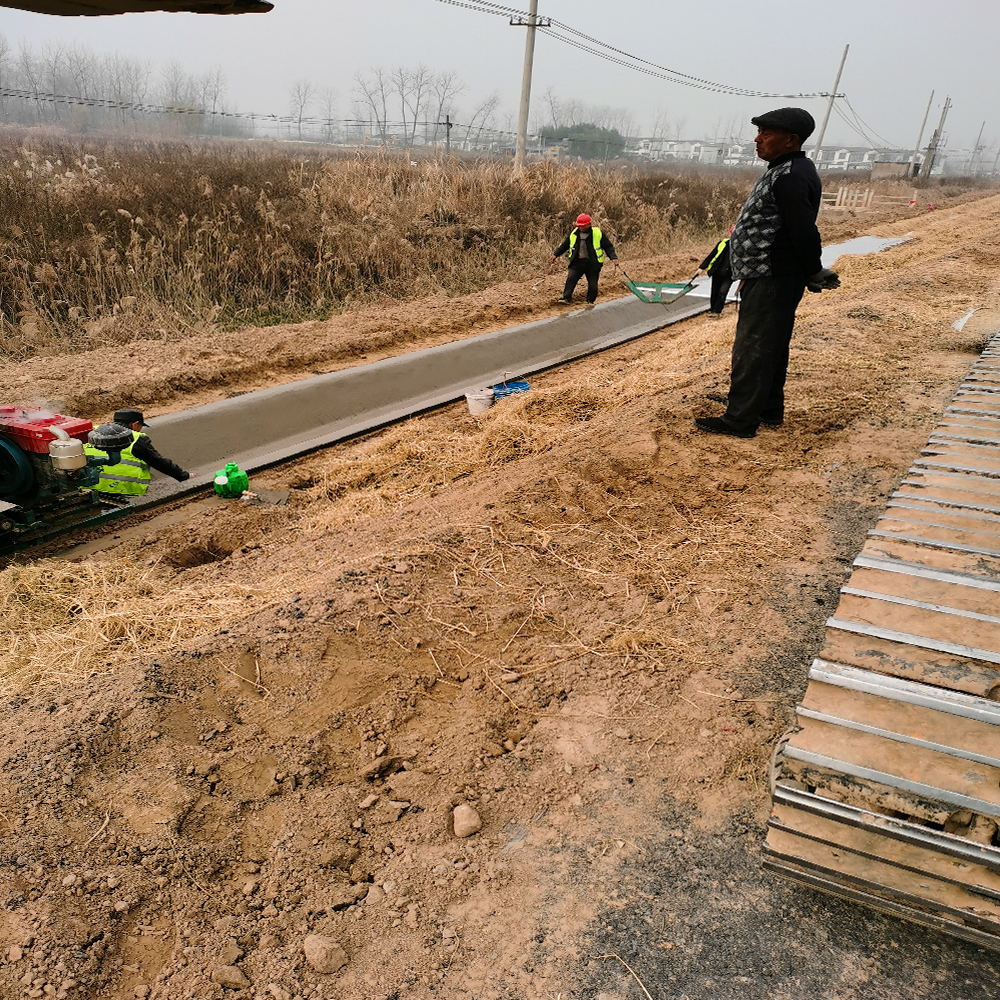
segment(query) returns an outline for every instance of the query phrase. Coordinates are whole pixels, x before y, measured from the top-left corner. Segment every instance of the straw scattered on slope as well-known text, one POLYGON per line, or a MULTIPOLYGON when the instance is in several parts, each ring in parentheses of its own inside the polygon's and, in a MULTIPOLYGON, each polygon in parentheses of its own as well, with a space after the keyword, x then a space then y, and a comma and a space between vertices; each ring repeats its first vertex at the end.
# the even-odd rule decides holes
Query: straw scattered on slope
POLYGON ((0 631, 12 638, 9 647, 0 653, 0 694, 8 696, 40 682, 47 686, 58 686, 104 672, 127 660, 138 660, 217 630, 227 622, 257 609, 264 600, 263 592, 235 584, 181 586, 156 576, 155 568, 137 566, 123 559, 72 564, 47 559, 30 565, 12 565, 0 573, 0 631))

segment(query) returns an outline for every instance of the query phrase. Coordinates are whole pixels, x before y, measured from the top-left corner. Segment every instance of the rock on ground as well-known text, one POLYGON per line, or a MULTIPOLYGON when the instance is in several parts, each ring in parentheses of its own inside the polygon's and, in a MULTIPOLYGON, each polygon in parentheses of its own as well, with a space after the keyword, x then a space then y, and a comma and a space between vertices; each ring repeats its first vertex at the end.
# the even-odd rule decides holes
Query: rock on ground
POLYGON ((337 972, 347 964, 348 956, 339 943, 334 939, 320 935, 310 935, 304 940, 303 948, 307 962, 316 971, 322 974, 331 974, 337 972))
POLYGON ((468 837, 482 829, 482 821, 480 815, 470 804, 460 804, 453 809, 453 825, 455 836, 461 838, 468 837))
POLYGON ((240 969, 234 966, 220 966, 213 970, 211 977, 213 982, 224 987, 235 990, 250 987, 251 983, 240 969))

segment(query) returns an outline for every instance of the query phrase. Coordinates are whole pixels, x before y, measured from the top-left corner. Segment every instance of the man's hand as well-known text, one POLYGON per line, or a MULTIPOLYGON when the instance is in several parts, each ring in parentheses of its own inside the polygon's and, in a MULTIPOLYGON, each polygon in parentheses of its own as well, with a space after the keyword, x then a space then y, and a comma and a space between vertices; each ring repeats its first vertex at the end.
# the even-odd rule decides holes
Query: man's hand
POLYGON ((835 289, 840 287, 840 282, 839 275, 831 269, 827 268, 822 268, 819 272, 807 278, 807 287, 809 291, 817 293, 827 290, 835 289))
POLYGON ((550 267, 555 264, 558 258, 554 255, 551 258, 549 263, 549 267, 550 267))
POLYGON ((617 258, 613 258, 612 257, 611 262, 616 269, 618 269, 619 265, 619 261, 617 258))

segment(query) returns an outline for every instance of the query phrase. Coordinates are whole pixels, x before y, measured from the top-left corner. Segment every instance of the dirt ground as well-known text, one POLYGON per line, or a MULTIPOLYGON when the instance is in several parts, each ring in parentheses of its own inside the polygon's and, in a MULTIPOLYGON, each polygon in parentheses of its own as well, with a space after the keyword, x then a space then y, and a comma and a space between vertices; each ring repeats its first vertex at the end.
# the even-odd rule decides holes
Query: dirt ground
MULTIPOLYGON (((792 351, 786 424, 745 441, 696 433, 691 417, 722 410, 705 395, 725 392, 735 315, 700 317, 533 379, 531 392, 477 420, 456 405, 258 475, 257 486, 292 491, 288 507, 258 508, 202 498, 119 530, 116 544, 75 557, 147 566, 165 585, 240 586, 275 597, 206 636, 152 650, 117 647, 100 671, 58 687, 39 686, 5 703, 0 779, 0 995, 93 997, 551 1000, 998 997, 997 959, 985 951, 779 881, 760 870, 771 746, 787 726, 854 553, 987 337, 1000 326, 1000 195, 918 212, 826 223, 826 242, 868 232, 915 239, 879 255, 841 259, 842 289, 803 301, 792 351), (482 828, 456 838, 453 810, 470 805, 482 828), (972 307, 977 310, 960 333, 951 324, 972 307)), ((110 355, 39 359, 0 372, 0 392, 94 417, 132 400, 156 412, 546 314, 557 278, 534 293, 529 280, 468 299, 424 302, 297 326, 125 349, 118 359, 122 390, 95 390, 86 373, 106 370, 110 355)), ((674 278, 702 256, 681 252, 646 266, 674 278)))

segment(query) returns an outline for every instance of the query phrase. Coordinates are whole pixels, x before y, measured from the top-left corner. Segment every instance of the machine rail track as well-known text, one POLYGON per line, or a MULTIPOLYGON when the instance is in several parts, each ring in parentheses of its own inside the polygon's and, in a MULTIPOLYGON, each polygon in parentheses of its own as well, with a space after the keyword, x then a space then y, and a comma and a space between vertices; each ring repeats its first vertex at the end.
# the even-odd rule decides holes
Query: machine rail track
POLYGON ((794 733, 781 751, 765 848, 765 868, 796 882, 1000 950, 1000 484, 1000 333, 982 353, 866 540, 834 615, 827 622, 824 648, 813 662, 794 733))

